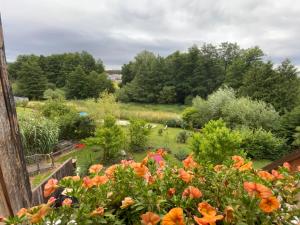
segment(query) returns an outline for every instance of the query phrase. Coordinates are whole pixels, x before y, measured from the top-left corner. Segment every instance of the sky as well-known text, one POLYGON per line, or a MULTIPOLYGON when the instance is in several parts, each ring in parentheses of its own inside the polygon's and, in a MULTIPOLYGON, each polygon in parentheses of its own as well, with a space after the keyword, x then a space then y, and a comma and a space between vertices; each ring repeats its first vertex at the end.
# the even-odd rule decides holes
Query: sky
POLYGON ((194 44, 200 45, 204 43, 218 44, 222 42, 235 42, 244 48, 258 46, 262 48, 266 54, 266 58, 278 63, 286 58, 290 58, 295 65, 300 66, 300 1, 294 0, 24 0, 23 0, 0 0, 0 10, 4 32, 7 61, 14 61, 19 54, 40 54, 47 55, 55 53, 72 52, 86 50, 103 61, 107 69, 119 69, 124 63, 128 63, 138 53, 143 50, 148 50, 160 55, 165 56, 177 50, 185 51, 194 44))

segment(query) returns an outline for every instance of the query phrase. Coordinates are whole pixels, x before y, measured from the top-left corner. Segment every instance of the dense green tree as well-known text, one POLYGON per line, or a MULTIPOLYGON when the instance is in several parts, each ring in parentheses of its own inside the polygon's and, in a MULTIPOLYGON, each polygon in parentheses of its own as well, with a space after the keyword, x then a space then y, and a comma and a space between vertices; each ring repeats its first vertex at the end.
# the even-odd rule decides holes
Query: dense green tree
POLYGON ((29 61, 27 62, 23 62, 20 68, 17 72, 18 82, 18 89, 20 94, 29 98, 30 99, 40 99, 43 95, 43 94, 46 89, 47 85, 47 81, 46 77, 44 73, 36 61, 29 61))
POLYGON ((83 99, 87 97, 86 89, 87 83, 88 81, 87 76, 81 66, 77 66, 75 70, 74 71, 69 73, 66 78, 66 84, 65 88, 66 92, 66 98, 71 99, 83 99))
POLYGON ((111 80, 109 80, 106 73, 102 73, 100 74, 95 71, 91 71, 87 77, 87 81, 85 89, 86 91, 86 97, 93 98, 97 99, 102 92, 106 91, 110 93, 112 93, 114 90, 113 84, 111 80))

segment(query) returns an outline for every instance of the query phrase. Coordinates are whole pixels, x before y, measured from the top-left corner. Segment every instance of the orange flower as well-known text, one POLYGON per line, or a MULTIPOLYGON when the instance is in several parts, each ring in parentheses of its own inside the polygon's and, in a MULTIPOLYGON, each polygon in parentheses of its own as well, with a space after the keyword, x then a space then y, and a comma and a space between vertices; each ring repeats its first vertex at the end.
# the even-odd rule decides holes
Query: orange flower
POLYGON ((274 180, 274 176, 268 172, 266 171, 259 171, 258 174, 258 176, 265 180, 271 181, 274 180))
POLYGON ((34 214, 30 216, 30 222, 33 224, 39 223, 47 214, 49 212, 50 208, 48 205, 44 204, 42 205, 41 205, 40 209, 34 214))
POLYGON ((282 179, 285 177, 283 175, 276 170, 272 170, 272 175, 277 179, 282 179))
POLYGON ((142 215, 141 216, 141 220, 142 218, 141 223, 144 225, 155 225, 159 223, 160 219, 159 215, 156 214, 152 212, 148 212, 142 215))
POLYGON ((167 193, 169 197, 171 197, 176 193, 176 189, 174 188, 170 188, 167 193))
POLYGON ((241 167, 244 163, 244 159, 240 156, 235 156, 237 155, 233 156, 232 155, 232 159, 235 163, 232 165, 236 168, 238 168, 241 167))
POLYGON ((67 179, 65 180, 70 179, 74 181, 79 181, 80 180, 80 176, 67 176, 62 179, 67 179))
POLYGON ((220 172, 224 167, 224 165, 217 165, 215 166, 214 167, 214 171, 216 172, 220 172))
POLYGON ((96 165, 92 165, 89 169, 89 173, 98 173, 102 170, 103 166, 104 165, 98 164, 94 164, 96 165))
POLYGON ((287 169, 289 172, 291 169, 291 164, 287 162, 284 162, 283 165, 283 167, 287 169))
POLYGON ((123 209, 124 209, 134 204, 135 202, 132 198, 128 197, 125 197, 123 201, 122 200, 122 204, 120 208, 123 209))
POLYGON ((202 193, 198 188, 191 186, 189 186, 189 187, 185 189, 182 195, 184 197, 188 197, 192 199, 198 198, 202 197, 202 193))
POLYGON ((161 225, 185 225, 183 212, 182 208, 173 208, 163 217, 161 225))
POLYGON ((90 215, 93 216, 100 216, 104 215, 104 208, 103 207, 99 207, 93 211, 90 215))
POLYGON ((245 164, 240 167, 239 166, 239 171, 244 171, 253 169, 252 168, 252 166, 253 162, 249 162, 245 164))
POLYGON ((280 204, 278 200, 275 196, 270 196, 270 197, 262 199, 259 205, 260 209, 265 212, 268 213, 270 213, 276 210, 280 207, 280 204))
POLYGON ((44 187, 44 197, 46 197, 46 198, 50 196, 58 187, 58 180, 54 179, 51 178, 51 180, 50 178, 44 187))
POLYGON ((137 176, 142 177, 144 177, 149 171, 149 170, 146 166, 141 163, 132 163, 131 166, 135 172, 137 176))
POLYGON ((93 178, 92 179, 93 184, 97 186, 99 186, 108 182, 108 180, 109 180, 107 176, 103 175, 105 176, 97 176, 99 175, 96 176, 93 178))
POLYGON ((93 187, 94 185, 94 184, 93 180, 88 177, 84 177, 83 180, 83 182, 82 186, 87 189, 93 187))
POLYGON ((193 160, 192 155, 189 155, 186 159, 182 161, 185 168, 188 169, 192 169, 198 167, 198 164, 193 160))
POLYGON ((272 191, 267 187, 261 184, 252 182, 244 182, 244 189, 251 195, 258 195, 258 197, 263 198, 267 198, 271 196, 272 196, 272 191))
POLYGON ((234 209, 230 206, 228 206, 225 208, 224 215, 225 213, 225 217, 224 219, 226 223, 232 223, 234 218, 233 211, 234 213, 234 209))
POLYGON ((187 172, 183 169, 181 169, 183 168, 179 169, 179 176, 184 182, 188 183, 193 179, 193 175, 187 172))
POLYGON ((156 153, 162 156, 163 158, 166 154, 166 151, 162 148, 160 148, 156 150, 156 153))
POLYGON ((55 197, 51 197, 47 202, 47 205, 51 205, 55 203, 56 199, 55 197))
POLYGON ((105 174, 108 178, 113 178, 114 176, 115 171, 117 167, 116 163, 115 165, 113 165, 109 167, 106 169, 105 174))
MULTIPOLYGON (((28 210, 25 208, 21 208, 17 213, 17 215, 19 218, 26 215, 28 210)), ((1 222, 1 221, 0 220, 0 222, 1 222)))
POLYGON ((202 214, 203 217, 201 218, 197 218, 199 217, 194 216, 194 220, 200 225, 204 225, 208 224, 211 225, 215 225, 216 223, 216 221, 224 219, 222 215, 217 215, 217 213, 216 209, 212 207, 209 203, 205 202, 201 202, 203 203, 199 203, 198 207, 198 211, 202 214))
POLYGON ((70 207, 72 204, 72 200, 69 198, 65 198, 67 199, 64 199, 63 203, 62 201, 62 206, 65 206, 70 207))

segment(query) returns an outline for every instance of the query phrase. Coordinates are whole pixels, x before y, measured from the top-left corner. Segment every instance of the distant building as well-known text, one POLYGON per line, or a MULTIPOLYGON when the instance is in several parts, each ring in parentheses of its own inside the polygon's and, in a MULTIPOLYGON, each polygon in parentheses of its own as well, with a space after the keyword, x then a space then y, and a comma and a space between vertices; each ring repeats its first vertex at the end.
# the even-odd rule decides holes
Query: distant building
POLYGON ((108 70, 105 72, 109 75, 108 76, 109 79, 118 83, 121 83, 122 79, 122 77, 121 70, 108 70))

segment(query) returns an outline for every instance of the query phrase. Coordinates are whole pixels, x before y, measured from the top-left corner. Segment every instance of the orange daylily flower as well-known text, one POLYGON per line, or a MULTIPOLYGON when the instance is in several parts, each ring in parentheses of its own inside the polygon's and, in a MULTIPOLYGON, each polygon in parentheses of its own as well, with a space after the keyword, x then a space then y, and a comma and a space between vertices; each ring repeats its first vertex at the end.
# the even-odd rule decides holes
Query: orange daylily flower
POLYGON ((239 170, 240 171, 244 171, 253 169, 252 168, 252 166, 253 162, 249 162, 245 164, 238 168, 239 170))
POLYGON ((55 197, 51 197, 47 202, 47 206, 48 204, 49 206, 55 203, 56 199, 55 197))
POLYGON ((285 177, 283 175, 276 170, 273 170, 271 171, 273 176, 277 179, 282 179, 285 177))
POLYGON ((117 167, 117 165, 115 164, 109 167, 105 170, 105 175, 109 178, 113 178, 114 176, 115 171, 117 167))
POLYGON ((161 224, 164 225, 185 225, 183 212, 182 208, 172 208, 163 218, 161 224))
POLYGON ((96 165, 92 165, 89 169, 89 173, 96 174, 94 173, 98 173, 102 170, 103 166, 104 165, 98 164, 94 164, 96 165))
POLYGON ((266 171, 259 171, 258 174, 258 176, 265 180, 271 181, 274 180, 274 176, 268 172, 266 171))
POLYGON ((79 181, 80 180, 80 176, 67 176, 62 179, 67 179, 65 180, 70 179, 74 181, 79 181))
POLYGON ((235 156, 237 155, 233 156, 232 155, 232 159, 235 163, 232 165, 236 168, 237 168, 241 167, 244 163, 244 161, 243 157, 239 156, 235 156))
POLYGON ((103 207, 99 207, 93 211, 90 215, 93 216, 100 216, 104 215, 104 211, 105 211, 103 207))
POLYGON ((176 193, 176 189, 174 188, 170 188, 167 193, 169 197, 171 197, 176 193))
MULTIPOLYGON (((25 208, 21 208, 17 213, 17 215, 19 218, 27 214, 28 210, 25 208)), ((0 222, 1 222, 1 221, 0 220, 0 222)))
POLYGON ((158 154, 162 156, 163 158, 166 154, 166 151, 162 148, 160 148, 156 150, 156 154, 158 154))
POLYGON ((182 195, 184 197, 188 197, 192 199, 198 198, 202 197, 202 193, 198 188, 191 186, 189 186, 189 187, 185 189, 182 195))
POLYGON ((93 184, 97 186, 99 186, 108 182, 108 180, 109 180, 107 176, 103 175, 105 176, 98 176, 98 175, 92 178, 92 180, 93 184))
POLYGON ((72 204, 72 200, 69 198, 65 198, 67 199, 64 199, 63 203, 62 201, 62 206, 65 206, 70 207, 72 204))
POLYGON ((291 164, 287 162, 284 162, 283 165, 283 167, 287 169, 289 172, 291 169, 291 164))
POLYGON ((267 187, 261 184, 252 182, 244 182, 244 189, 251 195, 258 195, 258 197, 263 198, 267 198, 271 196, 272 196, 272 191, 267 187))
POLYGON ((179 172, 179 176, 184 182, 188 183, 192 180, 194 176, 188 172, 187 173, 184 169, 180 168, 178 172, 179 172))
POLYGON ((198 167, 198 165, 193 159, 192 155, 189 155, 186 159, 182 161, 185 168, 188 169, 192 169, 198 167))
POLYGON ((94 186, 94 183, 92 179, 88 177, 84 177, 83 180, 82 186, 87 189, 88 189, 94 186))
POLYGON ((265 212, 268 213, 270 213, 278 209, 279 209, 280 205, 279 201, 278 200, 275 196, 270 196, 270 197, 262 199, 259 205, 260 209, 265 212))
POLYGON ((132 163, 131 166, 135 172, 137 176, 142 177, 144 177, 149 171, 148 167, 147 167, 141 163, 132 163))
POLYGON ((47 214, 49 212, 50 208, 48 205, 44 204, 43 205, 42 204, 40 208, 35 214, 31 215, 30 216, 30 222, 33 224, 39 223, 47 214))
POLYGON ((222 215, 217 215, 217 213, 216 209, 212 207, 209 203, 205 202, 201 202, 203 203, 199 203, 198 207, 198 211, 202 214, 203 217, 201 218, 197 218, 199 217, 194 216, 194 220, 200 225, 204 225, 208 224, 211 225, 215 225, 216 223, 216 221, 224 219, 222 215))
POLYGON ((141 216, 141 220, 142 218, 141 223, 144 225, 154 225, 158 224, 160 220, 160 216, 152 212, 148 212, 142 215, 141 216))
POLYGON ((56 179, 51 179, 53 178, 49 179, 45 186, 44 187, 44 197, 46 197, 46 198, 50 196, 58 187, 58 180, 56 179))
POLYGON ((122 200, 122 204, 120 208, 123 209, 124 209, 134 204, 136 202, 130 197, 125 197, 123 201, 122 200))

